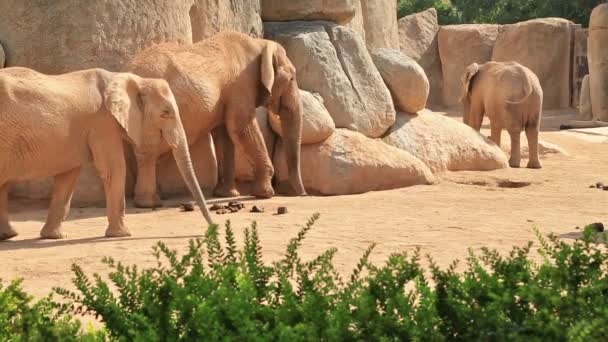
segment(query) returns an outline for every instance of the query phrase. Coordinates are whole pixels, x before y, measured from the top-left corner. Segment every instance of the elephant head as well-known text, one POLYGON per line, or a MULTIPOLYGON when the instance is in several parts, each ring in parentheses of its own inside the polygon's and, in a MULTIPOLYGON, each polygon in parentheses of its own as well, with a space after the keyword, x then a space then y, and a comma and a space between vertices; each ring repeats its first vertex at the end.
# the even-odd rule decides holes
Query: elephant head
POLYGON ((189 152, 186 136, 181 121, 177 104, 168 83, 164 80, 144 78, 128 73, 115 74, 105 89, 105 105, 107 109, 125 131, 137 154, 159 148, 158 146, 163 138, 171 148, 181 175, 197 203, 203 215, 209 224, 213 224, 204 198, 195 174, 189 152))
POLYGON ((296 69, 289 60, 285 50, 282 46, 275 42, 268 41, 264 47, 261 58, 261 78, 262 88, 260 94, 260 104, 265 104, 271 116, 276 114, 280 119, 286 153, 289 181, 296 194, 301 196, 306 195, 301 176, 300 157, 300 148, 302 132, 302 126, 303 108, 296 79, 296 69))
MULTIPOLYGON (((471 118, 470 110, 471 102, 471 96, 472 86, 473 80, 479 71, 480 67, 478 63, 473 63, 466 67, 461 79, 463 86, 463 93, 461 99, 460 99, 464 106, 463 122, 470 126, 474 126, 476 121, 480 120, 480 118, 471 118)), ((481 124, 481 122, 478 123, 481 124)))

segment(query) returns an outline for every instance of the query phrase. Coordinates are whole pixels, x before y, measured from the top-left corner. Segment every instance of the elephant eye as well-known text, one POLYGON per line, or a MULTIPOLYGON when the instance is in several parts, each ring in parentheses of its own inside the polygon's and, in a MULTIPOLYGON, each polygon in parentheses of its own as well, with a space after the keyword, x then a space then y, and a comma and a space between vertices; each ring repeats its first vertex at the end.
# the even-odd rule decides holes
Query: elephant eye
POLYGON ((164 109, 161 115, 162 118, 173 118, 173 116, 170 110, 169 109, 165 109, 165 111, 164 109))

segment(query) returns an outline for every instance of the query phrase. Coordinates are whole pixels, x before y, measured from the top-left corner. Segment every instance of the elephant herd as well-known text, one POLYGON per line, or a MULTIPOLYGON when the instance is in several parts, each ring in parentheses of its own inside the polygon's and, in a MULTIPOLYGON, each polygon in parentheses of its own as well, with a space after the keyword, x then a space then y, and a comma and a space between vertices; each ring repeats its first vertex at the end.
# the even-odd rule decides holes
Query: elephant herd
MULTIPOLYGON (((217 142, 219 179, 213 194, 220 197, 239 196, 235 183, 235 147, 239 146, 253 163, 255 176, 252 195, 263 198, 273 197, 274 192, 271 182, 274 170, 255 116, 256 107, 265 106, 269 112, 280 117, 290 184, 295 195, 306 196, 300 169, 300 151, 303 111, 296 79, 296 70, 288 58, 285 49, 278 43, 230 31, 224 31, 198 43, 186 45, 170 43, 158 44, 138 53, 127 65, 125 72, 111 72, 100 68, 76 71, 59 75, 46 75, 24 67, 11 67, 0 70, 0 241, 18 235, 10 224, 8 214, 8 194, 11 183, 52 176, 54 180, 51 199, 46 221, 40 233, 42 238, 57 239, 65 237, 61 226, 69 211, 73 192, 82 164, 92 160, 104 185, 108 225, 105 235, 109 237, 129 236, 130 232, 125 223, 125 188, 126 174, 125 147, 132 148, 137 161, 137 172, 134 200, 137 207, 153 207, 161 204, 157 193, 156 164, 159 156, 171 150, 183 179, 208 223, 212 220, 192 165, 189 148, 200 136, 212 134, 217 142)), ((484 112, 491 120, 492 141, 500 144, 500 130, 507 129, 513 142, 510 166, 519 167, 519 135, 524 128, 530 145, 530 167, 541 168, 536 147, 542 102, 542 90, 534 73, 519 64, 490 62, 483 65, 471 64, 463 74, 465 122, 479 131, 484 112)))

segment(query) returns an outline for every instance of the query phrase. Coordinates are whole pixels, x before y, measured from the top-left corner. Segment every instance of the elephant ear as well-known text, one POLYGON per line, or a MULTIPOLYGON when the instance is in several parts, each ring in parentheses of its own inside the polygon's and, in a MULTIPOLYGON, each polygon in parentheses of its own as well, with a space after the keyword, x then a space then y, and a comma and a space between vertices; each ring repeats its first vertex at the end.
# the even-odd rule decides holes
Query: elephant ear
POLYGON ((143 96, 140 92, 139 84, 134 75, 124 74, 119 74, 110 80, 105 91, 105 106, 107 109, 125 131, 128 137, 135 146, 141 146, 142 140, 143 106, 143 96))
POLYGON ((271 95, 275 80, 275 67, 276 61, 275 54, 276 46, 271 43, 267 43, 262 52, 260 64, 260 79, 262 87, 259 94, 258 105, 265 105, 271 95))
POLYGON ((285 50, 281 46, 274 42, 269 42, 264 48, 261 59, 261 73, 260 77, 263 88, 258 100, 258 106, 265 105, 272 111, 278 111, 281 102, 281 98, 285 92, 289 87, 290 83, 295 77, 295 69, 287 57, 285 50))
POLYGON ((461 101, 468 98, 470 96, 471 86, 473 80, 479 70, 479 66, 477 63, 473 63, 466 67, 461 80, 463 84, 463 93, 461 99, 460 98, 461 101))

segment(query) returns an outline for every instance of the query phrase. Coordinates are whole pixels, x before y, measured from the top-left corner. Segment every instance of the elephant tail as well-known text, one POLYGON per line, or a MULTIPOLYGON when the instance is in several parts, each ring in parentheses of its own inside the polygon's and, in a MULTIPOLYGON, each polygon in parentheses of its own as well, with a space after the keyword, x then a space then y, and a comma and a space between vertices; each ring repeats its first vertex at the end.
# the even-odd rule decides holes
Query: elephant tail
POLYGON ((518 100, 512 101, 508 100, 504 100, 507 105, 519 105, 526 101, 529 98, 533 91, 533 86, 529 77, 524 77, 524 82, 523 86, 524 90, 524 96, 518 100))

